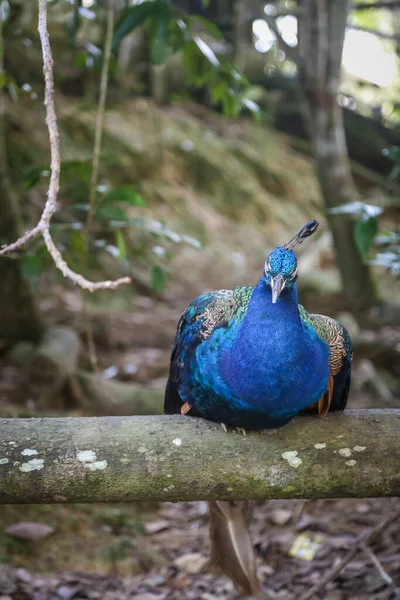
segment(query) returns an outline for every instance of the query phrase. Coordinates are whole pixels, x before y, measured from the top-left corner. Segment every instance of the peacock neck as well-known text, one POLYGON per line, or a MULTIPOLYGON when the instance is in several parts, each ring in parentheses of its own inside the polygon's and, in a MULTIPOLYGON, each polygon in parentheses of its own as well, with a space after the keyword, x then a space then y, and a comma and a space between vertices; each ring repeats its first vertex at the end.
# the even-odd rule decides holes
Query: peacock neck
POLYGON ((244 326, 252 326, 263 321, 268 321, 272 323, 274 328, 281 327, 291 327, 295 324, 301 324, 298 308, 298 295, 295 283, 290 289, 284 289, 281 293, 276 303, 272 304, 272 292, 271 288, 267 283, 263 276, 256 286, 250 300, 244 326))
MULTIPOLYGON (((314 359, 314 354, 309 345, 306 332, 301 322, 298 310, 297 291, 295 287, 283 290, 276 303, 272 303, 271 289, 262 278, 256 286, 249 302, 248 310, 235 336, 233 344, 227 344, 220 360, 220 364, 222 376, 235 396, 266 411, 275 410, 278 404, 284 404, 287 410, 295 410, 299 402, 298 392, 303 390, 295 387, 299 385, 298 369, 303 372, 306 380, 308 372, 309 362, 314 359)), ((305 380, 303 388, 306 400, 309 396, 308 385, 305 380)))

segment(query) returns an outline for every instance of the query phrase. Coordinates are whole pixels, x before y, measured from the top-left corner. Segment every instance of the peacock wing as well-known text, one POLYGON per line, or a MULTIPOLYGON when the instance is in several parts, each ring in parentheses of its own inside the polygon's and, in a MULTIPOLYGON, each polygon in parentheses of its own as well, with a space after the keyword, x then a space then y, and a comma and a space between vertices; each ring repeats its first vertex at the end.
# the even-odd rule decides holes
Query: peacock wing
POLYGON ((318 403, 318 411, 323 417, 327 412, 342 410, 346 407, 350 386, 351 379, 352 345, 350 335, 342 324, 333 318, 321 315, 313 314, 309 313, 299 304, 299 313, 304 325, 313 328, 317 335, 327 343, 330 351, 329 366, 330 374, 327 393, 322 397, 318 403))
POLYGON ((240 320, 246 313, 249 301, 254 288, 250 286, 239 286, 231 290, 220 290, 204 294, 195 299, 184 312, 179 320, 171 357, 170 373, 166 388, 164 410, 165 414, 176 414, 182 412, 183 402, 179 394, 180 383, 185 374, 185 368, 189 363, 198 346, 210 337, 215 329, 222 327, 228 327, 233 320, 240 320))

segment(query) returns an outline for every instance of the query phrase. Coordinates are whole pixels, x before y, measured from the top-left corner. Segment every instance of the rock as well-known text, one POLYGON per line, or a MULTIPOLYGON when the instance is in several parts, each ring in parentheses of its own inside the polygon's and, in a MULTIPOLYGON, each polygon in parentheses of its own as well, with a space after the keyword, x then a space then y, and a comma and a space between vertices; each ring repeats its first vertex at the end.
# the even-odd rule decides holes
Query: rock
POLYGON ((27 584, 31 583, 33 578, 30 572, 23 568, 20 568, 15 571, 16 577, 19 581, 27 584))
POLYGON ((3 563, 0 563, 0 594, 6 595, 13 593, 16 589, 16 583, 15 572, 13 568, 7 564, 3 563))
POLYGON ((153 594, 154 593, 140 593, 134 595, 135 600, 163 600, 166 598, 166 594, 161 594, 157 593, 153 594))
POLYGON ((144 524, 144 528, 147 534, 151 535, 169 528, 170 524, 169 521, 165 520, 166 519, 161 519, 161 520, 149 522, 144 524))
POLYGON ((32 522, 22 522, 24 521, 13 524, 6 528, 5 532, 9 535, 17 539, 24 541, 37 541, 48 537, 54 533, 55 529, 52 527, 42 523, 32 522))
POLYGON ((268 519, 273 523, 277 525, 281 525, 282 526, 286 524, 291 520, 292 516, 292 511, 285 509, 276 509, 271 511, 268 515, 268 519))
POLYGON ((207 563, 208 559, 199 553, 189 553, 181 556, 174 561, 174 563, 178 569, 185 573, 190 574, 198 574, 203 570, 207 563))
POLYGON ((82 590, 82 586, 78 584, 76 585, 61 585, 61 586, 57 588, 57 597, 58 597, 63 600, 71 600, 75 597, 78 592, 82 590))

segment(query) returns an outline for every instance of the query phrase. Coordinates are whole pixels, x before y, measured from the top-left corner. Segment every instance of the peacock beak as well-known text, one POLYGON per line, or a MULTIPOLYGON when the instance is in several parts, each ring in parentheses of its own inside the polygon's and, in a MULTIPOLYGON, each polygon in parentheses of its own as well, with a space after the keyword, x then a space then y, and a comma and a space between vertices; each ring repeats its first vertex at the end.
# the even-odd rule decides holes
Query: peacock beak
POLYGON ((278 273, 274 278, 271 278, 272 299, 272 303, 275 304, 277 301, 281 293, 285 286, 286 281, 285 280, 282 275, 283 274, 278 273))

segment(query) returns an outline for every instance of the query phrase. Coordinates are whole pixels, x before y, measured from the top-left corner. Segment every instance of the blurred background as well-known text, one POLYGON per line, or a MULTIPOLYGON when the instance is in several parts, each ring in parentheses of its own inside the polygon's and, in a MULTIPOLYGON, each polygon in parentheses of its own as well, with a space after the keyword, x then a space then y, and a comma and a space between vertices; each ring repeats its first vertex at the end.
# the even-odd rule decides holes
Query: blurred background
MULTIPOLYGON (((257 0, 147 0, 48 0, 48 25, 54 61, 55 99, 61 145, 61 187, 50 233, 71 269, 94 280, 131 276, 131 285, 87 295, 62 277, 39 238, 17 253, 0 258, 0 417, 161 414, 172 343, 179 317, 190 301, 204 291, 257 283, 268 252, 287 241, 313 217, 321 222, 320 232, 299 248, 299 297, 307 310, 338 318, 352 335, 355 356, 350 408, 400 407, 400 281, 400 2, 281 1, 266 4, 257 0), (106 38, 110 45, 105 123, 96 121, 106 38), (94 138, 102 130, 99 177, 93 178, 94 138)), ((4 506, 0 513, 0 598, 4 600, 94 598, 151 600, 237 598, 230 581, 204 572, 209 543, 206 504, 200 502, 152 505, 4 506)), ((38 222, 45 203, 50 173, 50 150, 43 103, 43 62, 37 27, 38 7, 34 0, 0 0, 0 244, 9 243, 38 222)), ((393 499, 323 501, 268 501, 257 508, 252 523, 261 576, 270 598, 296 599, 324 572, 365 527, 375 524, 393 506, 393 499)), ((326 600, 396 598, 394 589, 362 554, 325 590, 326 600)), ((395 523, 380 538, 374 548, 391 577, 400 586, 400 533, 395 523)))

